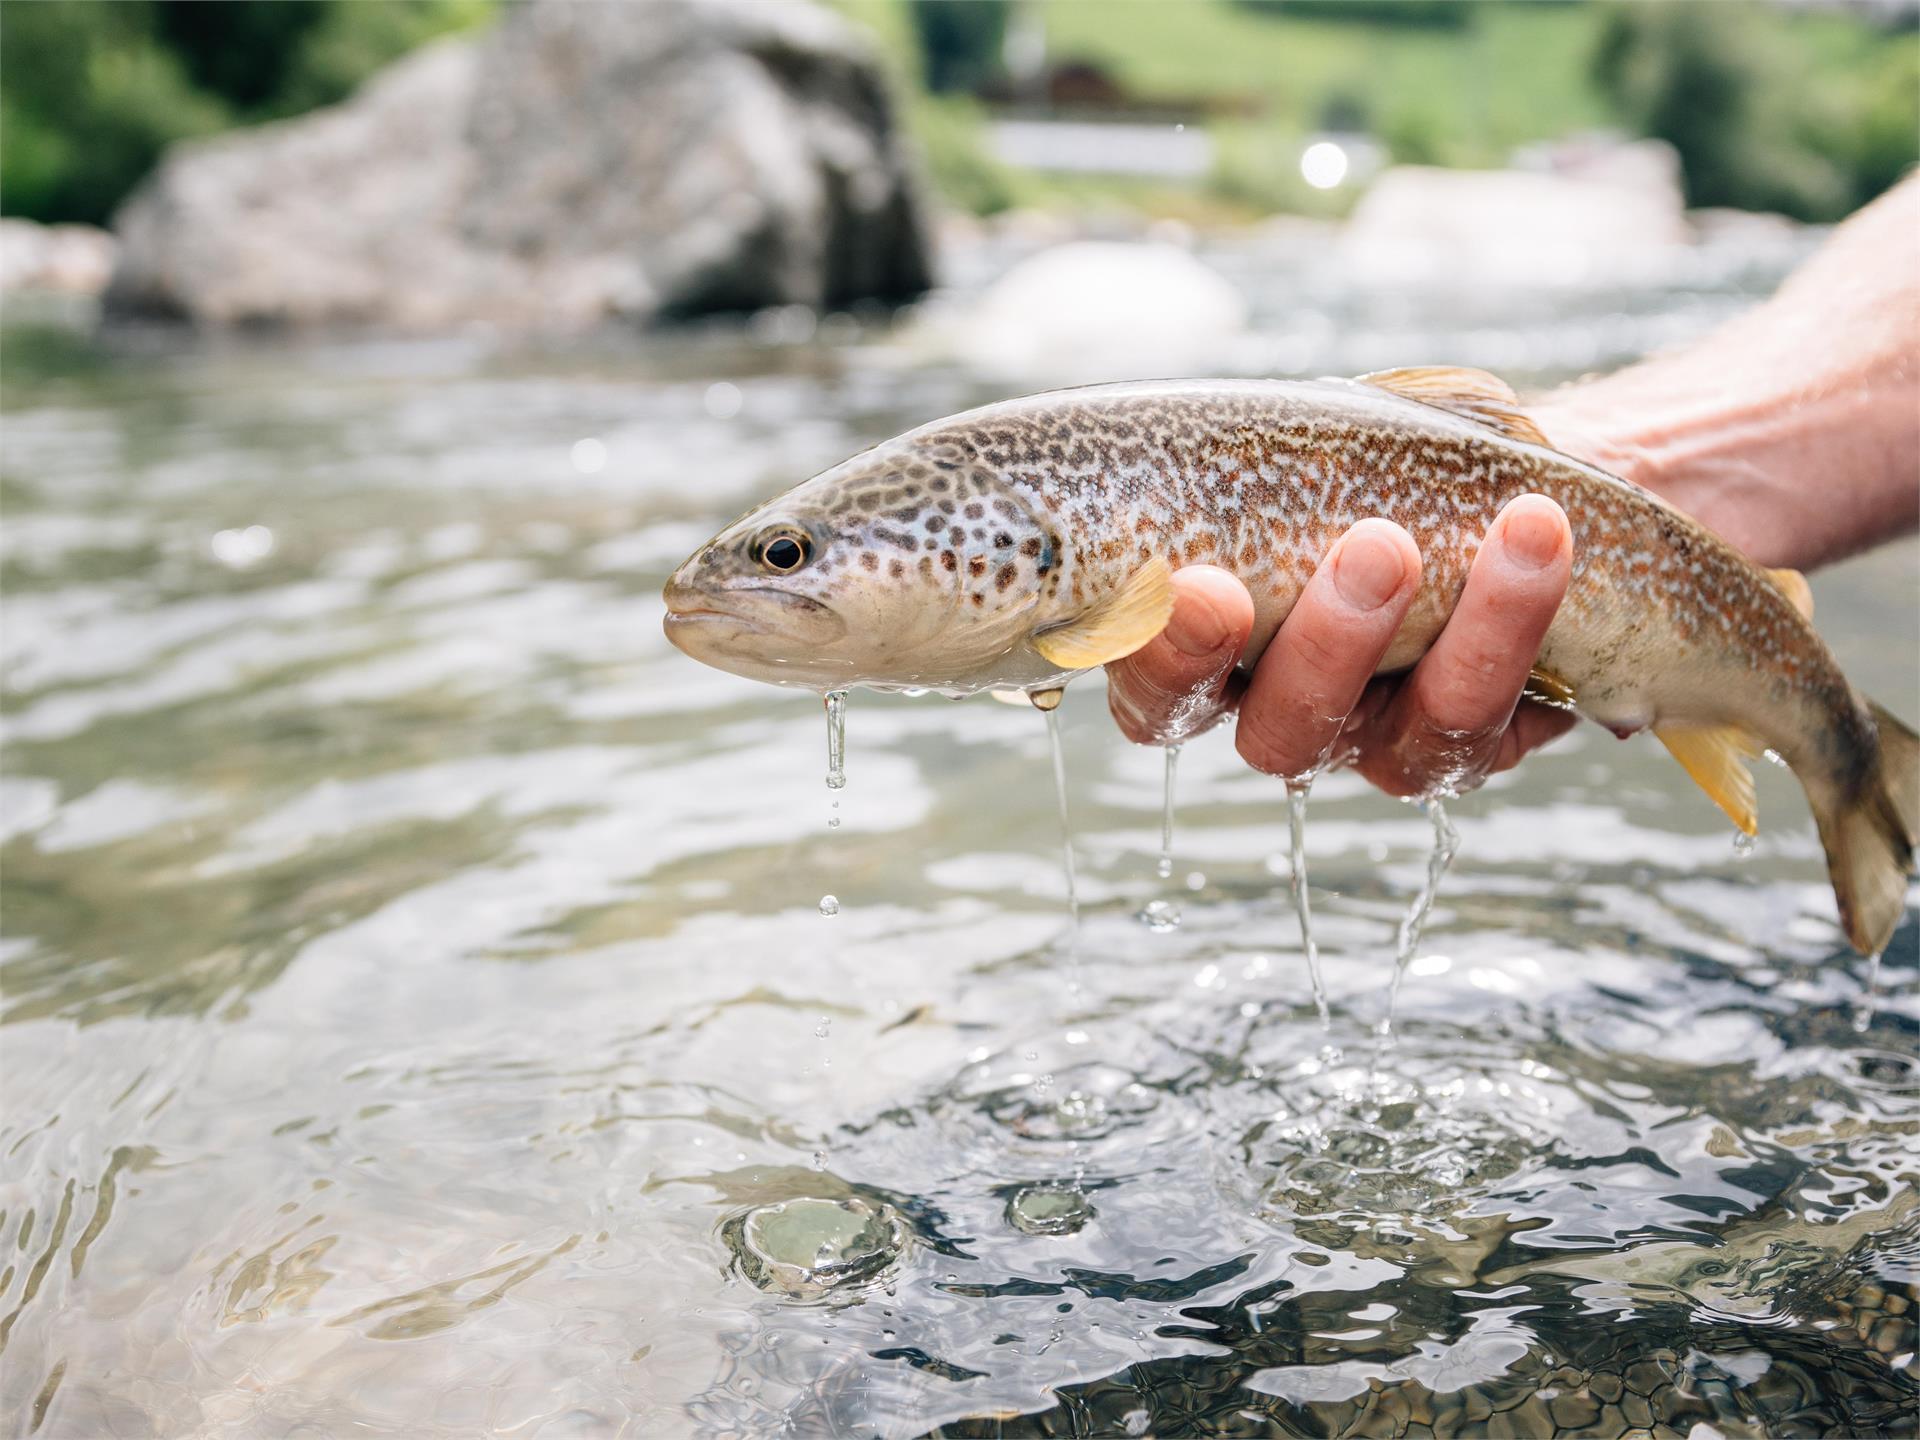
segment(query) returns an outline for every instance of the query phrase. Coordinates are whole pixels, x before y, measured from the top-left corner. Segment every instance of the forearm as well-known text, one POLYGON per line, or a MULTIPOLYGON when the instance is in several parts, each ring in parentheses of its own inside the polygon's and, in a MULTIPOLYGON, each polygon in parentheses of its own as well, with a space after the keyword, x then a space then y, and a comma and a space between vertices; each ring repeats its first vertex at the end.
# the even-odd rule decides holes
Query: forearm
POLYGON ((1650 488, 1720 532, 1762 563, 1808 568, 1858 551, 1920 525, 1920 206, 1920 181, 1909 180, 1851 219, 1765 303, 1694 346, 1549 395, 1531 411, 1554 444, 1650 488))

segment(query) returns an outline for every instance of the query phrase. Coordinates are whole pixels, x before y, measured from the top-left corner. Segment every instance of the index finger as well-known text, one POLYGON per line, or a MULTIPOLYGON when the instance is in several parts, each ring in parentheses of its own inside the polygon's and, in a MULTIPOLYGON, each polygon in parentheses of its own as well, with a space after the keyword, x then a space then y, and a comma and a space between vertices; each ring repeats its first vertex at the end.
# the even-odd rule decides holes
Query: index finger
POLYGON ((1228 683, 1254 623, 1254 607, 1247 589, 1233 574, 1215 566, 1195 565, 1174 572, 1175 608, 1166 628, 1142 649, 1107 666, 1109 707, 1123 734, 1137 743, 1167 743, 1200 733, 1229 709, 1228 683))

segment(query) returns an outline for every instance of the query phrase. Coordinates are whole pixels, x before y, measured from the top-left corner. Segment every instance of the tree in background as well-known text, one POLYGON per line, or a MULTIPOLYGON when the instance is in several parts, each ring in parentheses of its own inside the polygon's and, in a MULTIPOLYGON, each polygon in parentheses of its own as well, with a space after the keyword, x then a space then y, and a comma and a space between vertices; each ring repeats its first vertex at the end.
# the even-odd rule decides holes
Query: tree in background
POLYGON ((937 93, 973 90, 1000 70, 1008 19, 1009 0, 942 0, 938 3, 913 3, 909 8, 921 51, 927 87, 937 93))
POLYGON ((40 0, 0 4, 0 213, 48 221, 106 222, 119 202, 148 171, 168 143, 241 123, 286 116, 341 99, 370 74, 435 35, 468 27, 493 14, 492 0, 114 0, 40 0))
POLYGON ((1915 106, 1920 103, 1920 62, 1911 46, 1891 45, 1876 59, 1867 84, 1846 88, 1821 85, 1792 46, 1788 32, 1766 12, 1738 3, 1617 4, 1594 51, 1594 77, 1628 125, 1672 143, 1680 154, 1689 204, 1778 211, 1806 220, 1837 220, 1891 184, 1916 159, 1915 106))

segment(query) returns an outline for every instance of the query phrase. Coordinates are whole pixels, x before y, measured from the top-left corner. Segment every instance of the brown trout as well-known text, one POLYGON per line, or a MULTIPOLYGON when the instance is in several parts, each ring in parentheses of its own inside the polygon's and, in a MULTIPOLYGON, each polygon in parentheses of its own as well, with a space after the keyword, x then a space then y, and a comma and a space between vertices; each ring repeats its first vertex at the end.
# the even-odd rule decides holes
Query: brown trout
POLYGON ((1015 399, 930 423, 814 477, 735 522, 682 565, 666 587, 668 638, 695 659, 754 679, 813 688, 926 688, 954 694, 1013 687, 1043 699, 1078 673, 1131 654, 1160 631, 1172 610, 1171 570, 1199 562, 1228 568, 1252 592, 1257 618, 1241 664, 1258 659, 1332 543, 1360 518, 1383 515, 1411 533, 1425 561, 1416 599, 1378 671, 1407 669, 1430 647, 1457 602, 1483 534, 1504 503, 1526 492, 1549 495, 1567 512, 1575 538, 1570 588, 1539 653, 1535 690, 1624 735, 1648 727, 1745 834, 1757 828, 1748 760, 1770 748, 1800 776, 1817 821, 1847 937, 1863 953, 1882 949, 1903 912, 1920 808, 1920 743, 1911 729, 1855 692, 1810 623, 1810 592, 1797 572, 1763 570, 1704 527, 1640 487, 1550 448, 1503 383, 1480 372, 1435 367, 1383 372, 1355 381, 1162 381, 1094 386, 1015 399))

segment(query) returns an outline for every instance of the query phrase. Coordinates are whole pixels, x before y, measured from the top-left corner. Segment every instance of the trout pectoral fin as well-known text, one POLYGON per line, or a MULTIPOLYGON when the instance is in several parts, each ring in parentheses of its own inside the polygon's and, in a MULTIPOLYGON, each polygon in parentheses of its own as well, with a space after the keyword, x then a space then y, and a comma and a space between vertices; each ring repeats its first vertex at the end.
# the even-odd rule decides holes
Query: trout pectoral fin
POLYGON ((1735 727, 1707 728, 1656 726, 1655 735, 1693 779, 1745 834, 1754 835, 1758 829, 1753 779, 1746 763, 1761 753, 1762 746, 1754 737, 1735 727))
POLYGON ((1813 598, 1810 586, 1804 575, 1797 570, 1784 568, 1766 570, 1765 574, 1793 605, 1803 617, 1809 620, 1813 618, 1813 598))
POLYGON ((1140 567, 1118 589, 1077 619, 1035 634, 1031 643, 1049 663, 1071 670, 1090 669, 1130 655, 1159 634, 1171 615, 1174 601, 1170 568, 1164 558, 1155 556, 1140 567))
POLYGON ((1577 703, 1574 690, 1566 681, 1554 673, 1542 667, 1536 666, 1531 670, 1523 693, 1526 697, 1554 707, 1572 710, 1577 703))
POLYGON ((1514 440, 1552 448, 1546 437, 1520 409, 1518 395, 1503 381, 1485 371, 1461 367, 1427 366, 1395 368, 1359 376, 1361 382, 1403 397, 1449 411, 1478 422, 1514 440))

